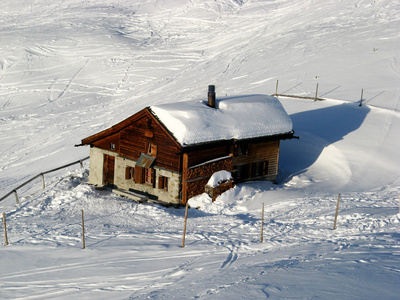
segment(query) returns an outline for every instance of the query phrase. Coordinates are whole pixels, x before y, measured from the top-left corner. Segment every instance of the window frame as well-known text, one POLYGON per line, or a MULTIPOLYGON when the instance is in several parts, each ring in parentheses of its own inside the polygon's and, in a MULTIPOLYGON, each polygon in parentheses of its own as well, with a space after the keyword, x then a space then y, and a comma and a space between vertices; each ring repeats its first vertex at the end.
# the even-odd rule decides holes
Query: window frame
POLYGON ((164 189, 162 190, 168 191, 168 189, 169 177, 161 175, 158 178, 158 189, 164 189))

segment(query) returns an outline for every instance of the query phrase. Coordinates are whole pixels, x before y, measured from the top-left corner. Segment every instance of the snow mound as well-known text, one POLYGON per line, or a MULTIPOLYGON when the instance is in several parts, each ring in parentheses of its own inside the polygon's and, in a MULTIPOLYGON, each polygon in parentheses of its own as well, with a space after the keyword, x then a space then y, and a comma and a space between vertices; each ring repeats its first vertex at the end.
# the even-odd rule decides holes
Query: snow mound
POLYGON ((207 183, 208 186, 215 187, 219 185, 221 183, 225 181, 233 180, 231 172, 224 170, 221 171, 215 172, 210 178, 208 182, 207 183))

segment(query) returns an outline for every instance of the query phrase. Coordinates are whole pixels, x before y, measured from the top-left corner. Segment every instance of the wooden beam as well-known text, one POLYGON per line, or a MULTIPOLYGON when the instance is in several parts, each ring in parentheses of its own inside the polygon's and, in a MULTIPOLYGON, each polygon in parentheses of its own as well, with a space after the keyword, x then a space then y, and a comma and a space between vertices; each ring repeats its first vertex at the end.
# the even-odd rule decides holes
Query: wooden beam
POLYGON ((181 204, 186 204, 187 200, 187 186, 188 188, 187 181, 188 162, 188 154, 186 153, 184 154, 183 155, 183 160, 182 179, 182 195, 181 204))

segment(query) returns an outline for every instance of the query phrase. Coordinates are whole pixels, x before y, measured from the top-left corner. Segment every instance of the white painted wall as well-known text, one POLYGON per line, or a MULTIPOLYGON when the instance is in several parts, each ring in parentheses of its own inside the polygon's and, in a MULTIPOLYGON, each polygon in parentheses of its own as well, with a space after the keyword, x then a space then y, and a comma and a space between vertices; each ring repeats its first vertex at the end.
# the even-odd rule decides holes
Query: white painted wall
POLYGON ((135 167, 136 161, 123 157, 114 152, 93 147, 90 150, 89 184, 101 186, 103 185, 103 172, 104 154, 110 155, 115 157, 115 164, 114 183, 118 188, 127 190, 132 189, 154 195, 158 197, 160 201, 177 204, 180 204, 180 189, 181 175, 177 172, 157 167, 158 166, 154 166, 156 179, 155 187, 145 184, 136 184, 133 179, 125 179, 126 166, 135 167), (168 192, 162 189, 158 189, 159 176, 163 176, 168 177, 168 192))

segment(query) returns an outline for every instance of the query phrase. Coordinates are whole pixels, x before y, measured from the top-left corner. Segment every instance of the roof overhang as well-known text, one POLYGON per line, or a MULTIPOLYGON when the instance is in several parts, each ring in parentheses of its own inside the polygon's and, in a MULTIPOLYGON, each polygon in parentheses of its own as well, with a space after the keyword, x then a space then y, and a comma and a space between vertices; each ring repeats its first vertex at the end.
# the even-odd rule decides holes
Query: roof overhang
POLYGON ((298 139, 300 138, 294 135, 295 132, 292 130, 291 132, 280 134, 253 138, 243 139, 238 140, 238 139, 221 140, 217 141, 213 141, 202 143, 191 145, 184 145, 182 149, 181 153, 186 153, 199 150, 208 149, 220 146, 229 145, 235 145, 253 143, 259 143, 277 140, 298 139))

